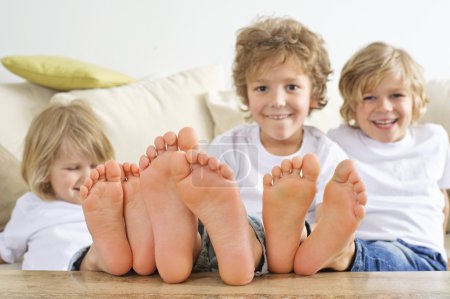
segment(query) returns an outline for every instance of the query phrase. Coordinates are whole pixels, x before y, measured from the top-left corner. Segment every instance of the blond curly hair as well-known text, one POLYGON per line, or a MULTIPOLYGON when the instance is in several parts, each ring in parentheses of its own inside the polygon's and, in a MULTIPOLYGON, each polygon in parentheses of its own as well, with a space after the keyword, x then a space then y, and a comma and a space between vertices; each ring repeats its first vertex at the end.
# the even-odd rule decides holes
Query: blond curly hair
POLYGON ((245 27, 238 32, 236 44, 236 53, 233 68, 233 79, 237 94, 241 99, 243 104, 248 106, 249 102, 247 91, 247 80, 262 71, 262 68, 267 61, 274 61, 283 63, 289 58, 294 58, 299 62, 299 66, 304 73, 309 76, 312 84, 312 100, 317 101, 319 110, 327 104, 326 94, 328 77, 332 72, 328 55, 322 38, 294 19, 288 18, 281 18, 261 17, 249 26, 245 27))

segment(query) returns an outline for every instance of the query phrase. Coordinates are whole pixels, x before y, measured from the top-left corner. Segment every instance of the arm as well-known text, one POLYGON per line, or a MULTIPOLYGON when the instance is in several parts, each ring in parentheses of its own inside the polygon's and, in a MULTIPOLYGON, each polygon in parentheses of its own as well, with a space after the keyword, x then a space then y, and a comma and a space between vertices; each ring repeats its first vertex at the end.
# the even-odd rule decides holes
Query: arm
POLYGON ((4 230, 0 234, 0 264, 6 264, 19 262, 27 250, 29 237, 36 230, 35 225, 31 224, 28 220, 27 210, 24 206, 20 198, 16 203, 16 205, 13 210, 10 218, 4 230))

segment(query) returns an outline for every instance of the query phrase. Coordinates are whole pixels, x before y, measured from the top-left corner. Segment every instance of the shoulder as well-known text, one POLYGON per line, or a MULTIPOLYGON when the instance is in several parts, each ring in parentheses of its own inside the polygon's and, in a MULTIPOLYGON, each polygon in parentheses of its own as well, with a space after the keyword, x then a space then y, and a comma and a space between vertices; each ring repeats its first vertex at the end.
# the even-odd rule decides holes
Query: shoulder
POLYGON ((341 138, 343 138, 355 136, 358 134, 359 130, 360 129, 350 127, 349 125, 343 124, 337 127, 338 128, 331 129, 327 132, 327 136, 332 139, 335 140, 341 138))
POLYGON ((340 145, 330 138, 318 128, 309 126, 305 126, 304 129, 305 134, 305 138, 309 144, 313 147, 318 155, 324 154, 328 156, 329 155, 333 154, 340 158, 345 158, 347 156, 340 146, 340 145))
POLYGON ((447 136, 448 135, 446 131, 442 125, 433 123, 427 123, 423 124, 416 124, 411 127, 412 130, 418 133, 429 133, 445 135, 447 136))
POLYGON ((414 136, 419 140, 425 141, 434 139, 435 140, 440 140, 444 142, 444 143, 448 143, 448 134, 444 127, 438 124, 430 123, 426 123, 424 124, 416 124, 412 126, 411 127, 411 131, 413 135, 414 136))
POLYGON ((312 126, 304 126, 304 134, 306 138, 311 138, 320 141, 328 142, 330 140, 323 131, 322 132, 319 128, 312 126))
POLYGON ((29 215, 40 208, 44 203, 44 201, 35 194, 31 192, 27 192, 17 199, 16 203, 12 212, 12 216, 16 216, 23 217, 25 214, 28 218, 29 215))
POLYGON ((16 206, 33 206, 42 204, 43 200, 35 194, 31 192, 28 192, 19 197, 16 203, 16 206))
POLYGON ((332 139, 319 129, 315 127, 309 126, 304 126, 304 131, 306 139, 307 138, 313 139, 318 144, 330 145, 331 146, 336 144, 332 139))
POLYGON ((351 127, 345 124, 339 125, 339 127, 329 130, 327 134, 328 137, 335 142, 340 146, 346 151, 348 151, 356 145, 359 147, 364 146, 363 141, 366 137, 362 134, 360 129, 351 127))

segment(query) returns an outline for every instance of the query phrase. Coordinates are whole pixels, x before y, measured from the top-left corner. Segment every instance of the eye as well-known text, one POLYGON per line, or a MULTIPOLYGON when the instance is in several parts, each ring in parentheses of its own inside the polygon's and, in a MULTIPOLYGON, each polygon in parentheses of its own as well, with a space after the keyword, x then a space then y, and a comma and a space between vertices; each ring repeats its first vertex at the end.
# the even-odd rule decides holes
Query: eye
POLYGON ((79 169, 79 167, 77 166, 69 166, 65 168, 67 169, 65 170, 74 171, 79 169))
POLYGON ((97 164, 91 164, 90 167, 91 169, 95 169, 97 166, 97 164))
POLYGON ((253 90, 260 92, 266 92, 268 90, 267 86, 261 85, 262 86, 258 86, 253 90))
POLYGON ((391 97, 396 99, 405 97, 405 94, 401 93, 393 93, 391 97))
POLYGON ((294 84, 290 84, 288 85, 287 86, 287 90, 290 91, 294 91, 300 88, 299 87, 299 86, 294 84))
POLYGON ((367 96, 363 96, 363 101, 371 101, 376 99, 375 96, 369 95, 365 95, 367 96))

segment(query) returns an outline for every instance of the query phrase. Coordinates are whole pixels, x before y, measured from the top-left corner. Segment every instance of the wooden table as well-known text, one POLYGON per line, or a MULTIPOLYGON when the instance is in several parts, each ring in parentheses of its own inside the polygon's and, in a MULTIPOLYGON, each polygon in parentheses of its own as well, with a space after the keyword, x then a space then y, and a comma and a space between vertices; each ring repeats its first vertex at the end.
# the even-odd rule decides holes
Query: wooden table
POLYGON ((31 271, 7 270, 0 272, 0 298, 148 298, 152 297, 165 298, 189 298, 196 297, 219 298, 328 298, 434 298, 450 298, 450 272, 405 272, 339 273, 322 273, 309 277, 301 277, 294 274, 278 275, 269 275, 257 278, 249 285, 236 287, 224 285, 216 273, 201 273, 193 274, 189 280, 181 284, 167 284, 162 282, 159 276, 140 276, 132 274, 120 277, 116 277, 105 273, 83 272, 31 271))

